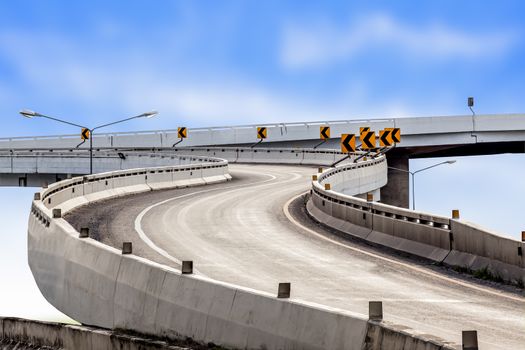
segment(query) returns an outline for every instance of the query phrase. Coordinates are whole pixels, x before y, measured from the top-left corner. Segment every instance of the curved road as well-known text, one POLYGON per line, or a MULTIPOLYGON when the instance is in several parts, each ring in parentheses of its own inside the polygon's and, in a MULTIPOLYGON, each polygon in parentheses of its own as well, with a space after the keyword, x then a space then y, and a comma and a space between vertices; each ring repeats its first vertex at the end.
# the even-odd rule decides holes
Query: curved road
POLYGON ((525 299, 522 295, 488 285, 475 283, 442 269, 388 254, 362 244, 340 240, 322 228, 305 219, 299 204, 291 199, 308 190, 314 168, 291 166, 234 164, 229 167, 234 180, 227 183, 180 190, 157 191, 99 203, 82 208, 66 217, 76 228, 89 224, 102 241, 119 247, 124 239, 133 241, 135 253, 175 267, 180 260, 193 260, 198 273, 226 282, 275 293, 279 282, 292 282, 292 298, 300 299, 351 311, 367 314, 369 300, 382 300, 385 320, 412 328, 419 333, 436 335, 446 340, 461 344, 461 330, 477 329, 481 349, 522 349, 525 342, 525 299))

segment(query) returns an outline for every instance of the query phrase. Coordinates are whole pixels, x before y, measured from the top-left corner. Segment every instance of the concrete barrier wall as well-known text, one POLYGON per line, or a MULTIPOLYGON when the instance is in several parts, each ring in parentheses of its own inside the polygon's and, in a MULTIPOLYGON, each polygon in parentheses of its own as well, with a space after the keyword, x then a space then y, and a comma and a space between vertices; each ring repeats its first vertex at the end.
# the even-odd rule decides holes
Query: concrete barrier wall
POLYGON ((296 149, 271 147, 266 148, 258 147, 249 148, 247 147, 186 147, 184 148, 177 148, 172 151, 176 153, 218 157, 227 160, 231 163, 249 163, 282 164, 313 165, 317 165, 328 166, 345 157, 347 155, 335 150, 296 149))
POLYGON ((525 261, 524 257, 525 243, 514 240, 510 238, 503 237, 474 224, 455 220, 450 220, 453 237, 451 244, 451 251, 444 261, 445 263, 450 265, 466 267, 471 270, 477 270, 486 269, 496 276, 508 281, 520 276, 525 283, 525 261))
POLYGON ((492 233, 478 226, 448 218, 401 208, 359 198, 352 196, 366 190, 370 191, 383 184, 381 174, 386 173, 386 160, 384 166, 379 160, 370 160, 358 166, 350 165, 327 170, 318 176, 318 181, 312 181, 312 196, 308 208, 309 214, 319 222, 369 242, 438 262, 475 271, 486 269, 494 278, 517 284, 525 284, 525 274, 523 252, 525 244, 521 242, 492 233), (332 190, 325 190, 324 185, 329 182, 332 190), (364 187, 361 179, 366 179, 364 187), (344 175, 344 173, 354 173, 351 175, 344 175))
MULTIPOLYGON (((68 151, 55 152, 33 151, 20 151, 9 153, 0 153, 0 174, 30 174, 34 173, 43 174, 89 174, 90 162, 89 153, 84 150, 80 151, 75 149, 68 151)), ((95 151, 93 161, 93 173, 109 172, 109 171, 151 167, 188 164, 192 162, 190 157, 180 157, 169 151, 157 152, 148 152, 126 151, 95 151)))
POLYGON ((151 339, 142 337, 135 334, 131 335, 92 327, 28 320, 17 318, 0 318, 0 349, 54 349, 59 350, 63 349, 80 350, 111 350, 115 349, 138 350, 162 350, 166 349, 174 350, 189 349, 192 347, 182 347, 168 344, 167 342, 159 339, 151 339))

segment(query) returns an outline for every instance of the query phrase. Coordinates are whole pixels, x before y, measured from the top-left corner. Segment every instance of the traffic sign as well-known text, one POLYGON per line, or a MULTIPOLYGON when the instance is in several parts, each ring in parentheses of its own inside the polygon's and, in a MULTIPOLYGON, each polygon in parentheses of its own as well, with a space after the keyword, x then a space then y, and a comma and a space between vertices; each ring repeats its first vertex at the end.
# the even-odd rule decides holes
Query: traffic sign
POLYGON ((265 127, 257 127, 257 138, 260 139, 266 139, 267 137, 267 128, 265 127))
POLYGON ((392 139, 392 130, 384 129, 386 130, 380 130, 379 135, 380 148, 381 147, 386 147, 390 146, 394 143, 392 139))
POLYGON ((364 132, 370 131, 370 127, 360 127, 360 135, 364 132))
POLYGON ((330 127, 328 126, 321 126, 320 129, 320 138, 324 140, 329 139, 330 137, 330 127))
POLYGON ((90 138, 90 130, 87 128, 82 128, 81 133, 81 138, 82 140, 86 140, 90 138))
POLYGON ((385 130, 390 130, 391 132, 391 136, 392 140, 394 143, 398 143, 401 142, 401 135, 400 128, 385 128, 385 130))
POLYGON ((184 139, 182 138, 187 138, 187 128, 185 127, 179 127, 178 130, 178 138, 184 139))
POLYGON ((342 134, 341 136, 341 140, 340 144, 341 148, 341 152, 346 153, 356 152, 354 151, 356 150, 355 141, 356 141, 355 134, 342 134))
POLYGON ((366 131, 360 135, 361 143, 361 148, 366 149, 372 149, 376 148, 376 139, 375 132, 373 131, 366 131))

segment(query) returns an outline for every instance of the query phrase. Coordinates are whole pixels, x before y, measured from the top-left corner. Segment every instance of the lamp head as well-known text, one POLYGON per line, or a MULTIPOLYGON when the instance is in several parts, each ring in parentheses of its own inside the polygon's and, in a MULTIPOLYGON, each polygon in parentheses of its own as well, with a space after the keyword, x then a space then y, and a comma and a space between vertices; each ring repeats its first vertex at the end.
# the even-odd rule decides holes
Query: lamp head
POLYGON ((159 113, 156 111, 151 111, 149 112, 144 113, 140 116, 147 118, 148 119, 153 117, 157 115, 159 113))
POLYGON ((446 161, 446 163, 451 164, 457 163, 456 162, 456 160, 448 160, 450 161, 446 161))
POLYGON ((21 115, 27 118, 31 118, 39 116, 39 114, 34 111, 26 109, 24 109, 19 112, 21 115))

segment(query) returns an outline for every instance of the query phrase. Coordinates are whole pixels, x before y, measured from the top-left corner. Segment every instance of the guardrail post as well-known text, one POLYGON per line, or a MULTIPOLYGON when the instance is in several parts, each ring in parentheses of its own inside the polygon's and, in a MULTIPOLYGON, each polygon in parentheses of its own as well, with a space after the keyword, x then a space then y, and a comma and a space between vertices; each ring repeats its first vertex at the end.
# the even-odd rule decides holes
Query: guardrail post
POLYGON ((287 282, 285 283, 279 283, 278 288, 278 293, 277 297, 280 298, 290 298, 291 287, 291 283, 287 282))
POLYGON ((478 350, 478 346, 477 331, 475 330, 471 330, 467 331, 462 331, 462 349, 465 350, 478 350))
POLYGON ((331 184, 329 183, 325 183, 324 188, 326 190, 331 190, 331 184))
POLYGON ((182 261, 181 272, 183 274, 193 274, 193 261, 182 261))
POLYGON ((89 228, 85 227, 81 227, 83 228, 80 228, 79 238, 89 238, 89 228))
POLYGON ((458 209, 454 209, 453 211, 452 209, 452 218, 455 219, 459 219, 460 217, 460 213, 458 209))
POLYGON ((369 318, 370 320, 374 320, 381 321, 383 318, 383 313, 382 302, 380 301, 369 301, 369 318))
POLYGON ((123 242, 122 253, 123 254, 132 254, 132 242, 123 242))
POLYGON ((52 214, 53 218, 61 218, 61 210, 60 208, 56 208, 52 210, 52 214))

